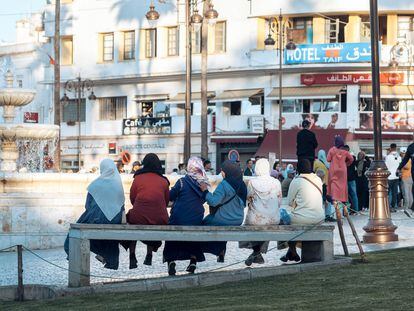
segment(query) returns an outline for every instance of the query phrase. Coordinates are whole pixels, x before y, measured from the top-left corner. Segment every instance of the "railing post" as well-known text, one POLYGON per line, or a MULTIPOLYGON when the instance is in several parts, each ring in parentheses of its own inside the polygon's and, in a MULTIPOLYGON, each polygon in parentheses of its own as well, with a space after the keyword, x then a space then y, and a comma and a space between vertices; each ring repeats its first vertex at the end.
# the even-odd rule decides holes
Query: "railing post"
POLYGON ((22 249, 22 245, 17 245, 17 249, 18 269, 18 279, 17 296, 17 300, 19 301, 23 301, 24 299, 24 294, 23 275, 23 262, 22 249))

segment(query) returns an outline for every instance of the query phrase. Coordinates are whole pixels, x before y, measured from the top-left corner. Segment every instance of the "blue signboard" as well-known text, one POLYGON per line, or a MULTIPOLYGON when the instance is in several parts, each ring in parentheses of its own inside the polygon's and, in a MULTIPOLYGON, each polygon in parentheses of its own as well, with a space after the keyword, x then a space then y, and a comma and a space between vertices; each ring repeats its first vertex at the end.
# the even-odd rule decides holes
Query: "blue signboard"
POLYGON ((297 45, 296 49, 292 51, 285 50, 284 56, 285 64, 291 65, 294 64, 330 63, 346 63, 367 62, 371 62, 371 44, 367 42, 365 43, 343 43, 321 44, 307 44, 297 45))

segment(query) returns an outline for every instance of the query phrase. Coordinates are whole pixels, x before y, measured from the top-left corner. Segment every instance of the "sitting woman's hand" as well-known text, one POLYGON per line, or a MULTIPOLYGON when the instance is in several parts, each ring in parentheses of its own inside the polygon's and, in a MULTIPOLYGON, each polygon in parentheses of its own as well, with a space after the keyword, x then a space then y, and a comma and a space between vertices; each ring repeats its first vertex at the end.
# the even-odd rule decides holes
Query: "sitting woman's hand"
POLYGON ((203 191, 203 192, 207 190, 208 189, 208 185, 204 183, 201 183, 200 186, 201 191, 203 191))

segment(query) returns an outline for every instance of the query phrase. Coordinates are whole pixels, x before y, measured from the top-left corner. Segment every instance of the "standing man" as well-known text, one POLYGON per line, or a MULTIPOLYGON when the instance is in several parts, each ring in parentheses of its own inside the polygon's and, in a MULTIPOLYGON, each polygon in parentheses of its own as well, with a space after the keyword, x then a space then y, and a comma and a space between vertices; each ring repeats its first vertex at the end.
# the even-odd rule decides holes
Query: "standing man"
POLYGON ((398 170, 401 162, 401 158, 397 151, 397 146, 394 142, 390 146, 390 153, 386 156, 385 161, 386 165, 388 169, 391 174, 388 178, 389 191, 388 195, 389 199, 389 203, 391 212, 396 212, 398 205, 398 194, 399 174, 398 170))
MULTIPOLYGON (((413 180, 411 174, 411 169, 412 164, 410 159, 407 163, 401 170, 401 188, 403 197, 404 209, 404 210, 411 209, 413 204, 413 192, 412 194, 413 180)), ((407 152, 407 148, 405 147, 401 147, 400 150, 400 156, 404 159, 407 152)))
POLYGON ((244 176, 252 176, 254 175, 253 166, 253 161, 250 159, 249 158, 246 162, 246 168, 244 172, 244 176))
POLYGON ((303 129, 297 133, 297 152, 298 162, 304 159, 308 159, 311 163, 312 169, 315 157, 315 151, 318 145, 315 134, 309 130, 311 123, 307 120, 303 120, 302 125, 303 129))
MULTIPOLYGON (((351 203, 352 209, 350 213, 351 215, 355 214, 360 211, 359 210, 359 205, 357 193, 356 182, 357 175, 356 166, 356 158, 351 152, 351 154, 353 158, 353 162, 347 168, 347 174, 348 194, 351 203)), ((350 148, 347 144, 346 146, 345 144, 344 149, 350 152, 350 148)))
MULTIPOLYGON (((414 167, 413 163, 414 159, 414 143, 413 143, 408 146, 404 157, 401 163, 398 167, 398 171, 399 171, 404 167, 405 167, 410 160, 411 160, 411 173, 412 179, 414 176, 414 167)), ((405 214, 410 217, 411 217, 411 214, 410 216, 406 210, 405 213, 405 214)), ((413 209, 413 207, 410 208, 413 209)))

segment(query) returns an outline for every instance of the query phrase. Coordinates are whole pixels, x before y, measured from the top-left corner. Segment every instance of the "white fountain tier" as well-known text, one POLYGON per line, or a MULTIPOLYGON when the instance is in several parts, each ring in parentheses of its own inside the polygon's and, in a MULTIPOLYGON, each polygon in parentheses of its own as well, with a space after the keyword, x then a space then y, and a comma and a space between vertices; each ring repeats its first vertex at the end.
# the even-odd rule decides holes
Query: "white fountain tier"
POLYGON ((28 140, 50 140, 56 138, 59 132, 59 127, 55 125, 43 124, 0 124, 0 138, 5 141, 28 140))

